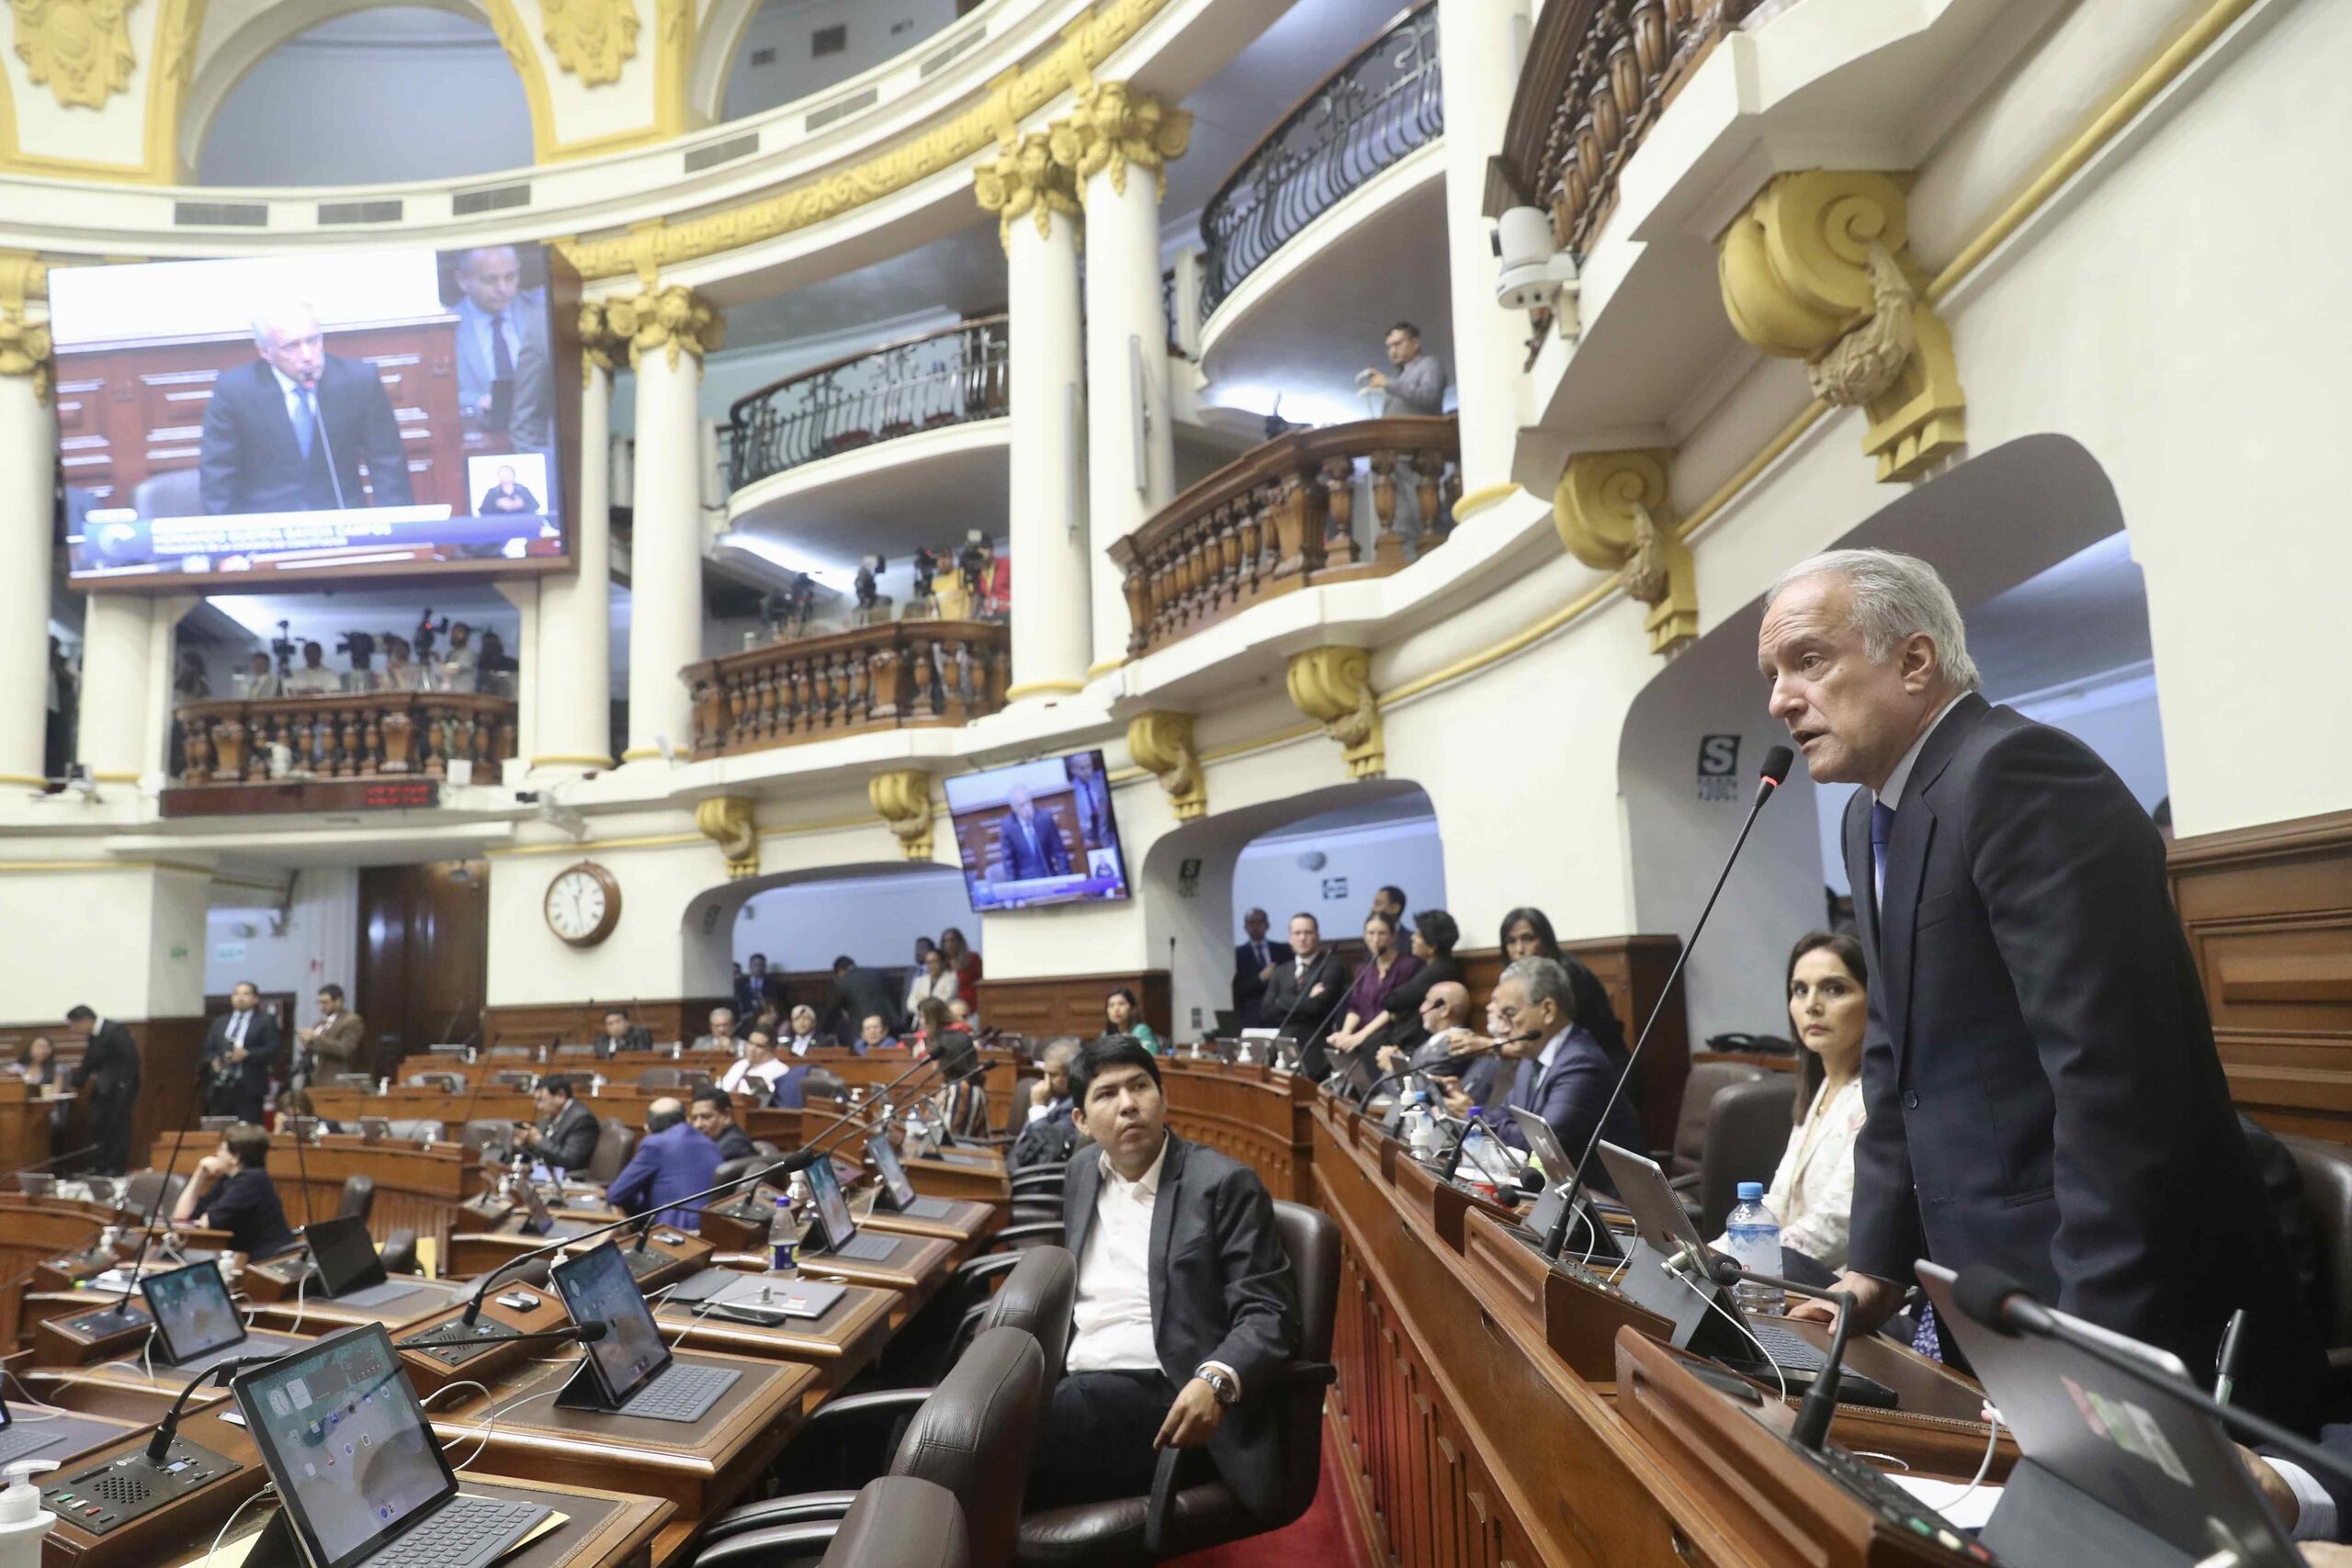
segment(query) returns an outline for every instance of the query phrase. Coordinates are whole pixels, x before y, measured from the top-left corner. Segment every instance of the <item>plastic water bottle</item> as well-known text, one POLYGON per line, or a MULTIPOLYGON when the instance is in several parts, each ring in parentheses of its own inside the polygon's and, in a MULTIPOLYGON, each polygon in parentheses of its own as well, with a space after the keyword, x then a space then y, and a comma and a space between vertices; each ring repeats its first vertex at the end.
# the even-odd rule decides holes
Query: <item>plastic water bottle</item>
POLYGON ((1442 1147, 1438 1124, 1429 1109, 1427 1091, 1416 1091, 1409 1100, 1406 1115, 1405 1130, 1408 1145, 1416 1156, 1426 1158, 1436 1155, 1442 1147))
POLYGON ((797 1251, 799 1239, 799 1229, 795 1220, 787 1196, 779 1195, 775 1199, 769 1236, 773 1269, 777 1271, 789 1271, 797 1268, 797 1251))
MULTIPOLYGON (((1745 1269, 1777 1275, 1783 1273, 1779 1220, 1763 1203, 1764 1190, 1761 1183, 1749 1181, 1737 1184, 1738 1202, 1727 1218, 1726 1235, 1730 1255, 1745 1269)), ((1744 1310, 1776 1313, 1785 1310, 1784 1293, 1771 1287, 1743 1280, 1735 1286, 1734 1300, 1744 1310)))
POLYGON ((1466 1113, 1467 1123, 1463 1137, 1461 1168, 1470 1172, 1474 1178, 1494 1186, 1498 1193, 1516 1186, 1516 1179, 1509 1173, 1509 1159, 1497 1149, 1485 1123, 1481 1108, 1473 1107, 1466 1113))

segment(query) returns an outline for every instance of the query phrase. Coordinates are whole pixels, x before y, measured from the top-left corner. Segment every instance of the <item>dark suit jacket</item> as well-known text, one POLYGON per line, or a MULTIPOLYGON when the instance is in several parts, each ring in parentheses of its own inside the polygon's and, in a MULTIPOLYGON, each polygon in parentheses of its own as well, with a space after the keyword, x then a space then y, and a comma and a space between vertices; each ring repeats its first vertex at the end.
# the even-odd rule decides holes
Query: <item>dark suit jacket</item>
POLYGON ((831 1030, 837 1040, 858 1040, 865 1017, 881 1016, 893 1036, 903 1029, 905 1021, 901 1007, 901 992, 882 972, 856 966, 834 979, 831 995, 831 1030))
POLYGON ((577 1099, 570 1100, 554 1117, 539 1123, 540 1141, 536 1153, 538 1163, 570 1172, 584 1172, 592 1161, 601 1131, 598 1120, 593 1111, 577 1099))
MULTIPOLYGON (((268 1009, 257 1007, 252 1015, 243 1042, 246 1057, 238 1071, 243 1093, 256 1098, 266 1095, 270 1074, 280 1059, 282 1042, 277 1021, 268 1009)), ((201 1054, 208 1061, 226 1055, 232 1048, 228 1032, 232 1013, 225 1012, 210 1020, 201 1054)))
POLYGON ((1868 1120, 1858 1142, 1850 1267, 1905 1282, 1922 1256, 1953 1268, 1996 1265, 2047 1303, 2177 1353, 2199 1379, 2211 1374, 2222 1325, 2236 1305, 2250 1311, 2241 1395, 2277 1419, 2297 1420, 2319 1378, 2318 1348, 2235 1118, 2193 960, 2168 893, 2163 840, 2118 777, 2081 741, 1971 694, 1959 702, 1924 743, 1898 805, 1887 853, 1883 911, 1874 894, 1867 790, 1849 802, 1843 843, 1863 941, 1874 956, 1863 1077, 1868 1120))
POLYGON ((720 1163, 756 1156, 757 1151, 750 1135, 739 1125, 730 1122, 716 1143, 720 1163))
MULTIPOLYGON (((1530 1110, 1548 1123, 1570 1160, 1581 1158, 1622 1073, 1623 1063, 1611 1055, 1580 1025, 1570 1028, 1547 1071, 1536 1058, 1498 1065, 1498 1072, 1515 1066, 1505 1105, 1530 1110)), ((1636 1153, 1645 1153, 1645 1141, 1630 1084, 1611 1111, 1603 1135, 1607 1141, 1636 1153)), ((1497 1134, 1510 1146, 1523 1149, 1528 1146, 1524 1134, 1507 1111, 1498 1118, 1497 1134)), ((1604 1170, 1597 1157, 1586 1172, 1589 1185, 1614 1195, 1604 1170)))
POLYGON ((280 383, 272 368, 258 357, 218 377, 203 419, 199 457, 200 494, 205 513, 212 514, 335 509, 339 479, 342 507, 357 508, 371 504, 362 484, 361 467, 366 466, 375 505, 407 505, 413 498, 405 455, 389 400, 371 366, 328 355, 314 395, 325 440, 313 439, 308 460, 301 456, 280 383))
POLYGON ((1008 878, 1016 880, 1069 874, 1070 868, 1066 845, 1054 815, 1042 807, 1034 810, 1028 832, 1019 819, 1008 811, 999 829, 1008 878))
POLYGON ((93 1102, 125 1103, 138 1095, 141 1083, 141 1065, 136 1044, 126 1025, 107 1019, 89 1040, 74 1073, 74 1086, 90 1085, 93 1102))
MULTIPOLYGON (((1226 1413, 1208 1446, 1219 1474, 1245 1506, 1259 1513, 1270 1512, 1279 1483, 1273 1400, 1279 1369, 1295 1353, 1301 1326, 1290 1261, 1274 1224, 1269 1194, 1255 1174, 1228 1156, 1170 1134, 1153 1206, 1149 1264, 1154 1340, 1163 1373, 1181 1389, 1204 1361, 1216 1360, 1232 1368, 1241 1383, 1242 1400, 1226 1413)), ((1083 1269, 1085 1246, 1102 1181, 1100 1153, 1088 1145, 1069 1166, 1064 1205, 1066 1245, 1083 1269)))
POLYGON ((518 483, 509 495, 495 485, 484 492, 476 508, 477 514, 484 516, 507 515, 526 515, 539 513, 540 505, 534 493, 518 483))
POLYGON ((1260 1008, 1260 1023, 1306 1042, 1302 1052, 1302 1067, 1317 1082, 1327 1077, 1331 1069, 1321 1043, 1340 1019, 1340 1010, 1353 976, 1350 965, 1332 947, 1320 948, 1304 977, 1299 975, 1295 954, 1287 950, 1268 983, 1260 1008), (1318 985, 1323 987, 1319 995, 1312 994, 1318 985))
MULTIPOLYGON (((1256 957, 1250 944, 1243 942, 1236 946, 1232 988, 1233 1008, 1242 1027, 1251 1026, 1258 1021, 1267 983, 1260 978, 1259 971, 1262 964, 1256 957)), ((1279 961, 1289 953, 1286 945, 1271 941, 1267 944, 1269 960, 1279 961)))

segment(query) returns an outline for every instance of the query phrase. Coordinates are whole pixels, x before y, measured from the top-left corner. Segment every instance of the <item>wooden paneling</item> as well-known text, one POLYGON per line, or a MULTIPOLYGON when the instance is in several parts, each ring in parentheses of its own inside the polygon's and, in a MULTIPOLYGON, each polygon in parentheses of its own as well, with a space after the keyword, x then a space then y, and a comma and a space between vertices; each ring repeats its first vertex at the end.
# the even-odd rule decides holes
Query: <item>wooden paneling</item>
MULTIPOLYGON (((1561 947, 1585 964, 1603 984, 1630 1045, 1637 1040, 1680 951, 1679 938, 1672 935, 1634 935, 1566 942, 1561 947)), ((1645 1130, 1652 1147, 1670 1147, 1690 1065, 1690 1044, 1684 995, 1679 987, 1658 1021, 1657 1036, 1645 1053, 1636 1090, 1645 1130)), ((1505 964, 1498 948, 1457 951, 1474 1002, 1482 1009, 1505 964)))
POLYGON ((2195 957, 2233 1100, 2274 1129, 2339 1141, 2352 1134, 2352 810, 2178 840, 2170 849, 2170 873, 2175 900, 2195 957))
POLYGON ((1067 1035, 1093 1039, 1103 1032, 1105 998, 1112 988, 1124 986, 1132 990, 1141 1001, 1144 1019, 1165 1042, 1172 1042, 1172 1002, 1169 973, 1164 970, 1139 971, 1002 980, 984 976, 979 984, 978 1018, 986 1026, 1035 1039, 1067 1035))
POLYGON ((1317 1093, 1311 1082, 1295 1075, 1276 1075, 1262 1064, 1253 1067, 1189 1063, 1173 1056, 1162 1063, 1170 1127, 1181 1136, 1217 1150, 1253 1168, 1275 1198, 1305 1203, 1316 1201, 1309 1166, 1311 1145, 1309 1112, 1317 1093))
POLYGON ((374 1074, 386 1075, 402 1055, 434 1043, 473 1040, 481 1027, 485 999, 487 945, 487 863, 473 861, 363 868, 360 878, 360 948, 350 1003, 363 1017, 367 1031, 357 1063, 374 1074))
POLYGON ((510 1044, 578 1043, 592 1041, 601 1034, 605 1010, 616 1006, 628 1011, 634 1022, 647 1029, 655 1044, 689 1043, 707 1032, 708 1016, 713 1008, 733 1005, 726 997, 688 998, 605 998, 570 1003, 521 1004, 484 1009, 481 1039, 485 1045, 500 1039, 510 1044))

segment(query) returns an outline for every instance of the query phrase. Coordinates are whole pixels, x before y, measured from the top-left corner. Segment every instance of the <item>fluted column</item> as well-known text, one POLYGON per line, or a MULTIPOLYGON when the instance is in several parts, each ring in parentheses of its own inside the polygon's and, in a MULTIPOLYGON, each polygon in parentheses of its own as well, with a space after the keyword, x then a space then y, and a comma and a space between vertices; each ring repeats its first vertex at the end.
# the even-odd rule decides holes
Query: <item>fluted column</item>
POLYGON ((40 787, 43 782, 52 525, 52 478, 56 470, 55 425, 51 400, 45 265, 26 253, 0 253, 0 788, 40 787))
POLYGON ((1460 437, 1460 475, 1465 494, 1509 481, 1518 430, 1523 423, 1526 315, 1498 309, 1494 295, 1497 265, 1482 206, 1488 157, 1502 142, 1518 77, 1518 41, 1530 9, 1527 0, 1439 0, 1437 39, 1441 64, 1446 152, 1446 243, 1450 249, 1450 295, 1460 437))
POLYGON ((602 302, 588 302, 581 311, 583 389, 580 436, 580 471, 573 477, 576 519, 574 538, 575 575, 540 579, 537 634, 523 679, 535 694, 535 741, 526 753, 530 775, 553 778, 609 768, 610 566, 610 411, 616 355, 627 351, 627 343, 612 334, 602 302))
POLYGON ((1008 368, 1011 438, 1009 549, 1016 569, 1010 615, 1012 682, 1005 695, 1013 702, 1076 693, 1084 683, 1091 643, 1084 492, 1078 468, 1081 457, 1082 370, 1078 264, 1079 212, 1069 169, 1054 161, 1045 131, 1030 131, 976 171, 976 196, 983 208, 999 215, 1007 264, 1008 368))
POLYGON ((691 699, 680 671, 701 657, 702 615, 698 390, 703 355, 721 343, 724 324, 717 310, 682 286, 669 286, 603 301, 605 321, 616 339, 626 341, 636 375, 636 465, 633 511, 628 742, 623 762, 659 758, 662 739, 676 751, 690 752, 693 742, 691 699))
POLYGON ((1159 279, 1159 213, 1167 162, 1183 154, 1192 116, 1122 82, 1099 82, 1080 95, 1070 116, 1050 127, 1050 147, 1057 163, 1069 166, 1083 206, 1089 243, 1085 279, 1088 473, 1089 565, 1092 675, 1124 662, 1131 622, 1121 572, 1103 552, 1112 541, 1132 533, 1174 495, 1174 457, 1166 346, 1169 332, 1159 279))

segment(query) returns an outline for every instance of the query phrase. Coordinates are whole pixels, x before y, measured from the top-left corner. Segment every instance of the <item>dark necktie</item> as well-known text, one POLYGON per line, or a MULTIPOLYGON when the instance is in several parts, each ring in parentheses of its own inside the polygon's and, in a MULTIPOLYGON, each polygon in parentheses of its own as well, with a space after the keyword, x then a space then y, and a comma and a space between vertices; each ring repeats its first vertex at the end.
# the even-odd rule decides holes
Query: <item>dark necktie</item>
POLYGON ((491 331, 493 378, 500 380, 512 379, 514 368, 513 357, 504 332, 504 311, 492 313, 489 319, 491 331))
POLYGON ((294 421, 296 440, 302 457, 307 463, 311 452, 317 412, 312 389, 307 386, 300 386, 296 389, 300 409, 294 421))
POLYGON ((1870 829, 1874 874, 1874 892, 1878 899, 1883 902, 1887 852, 1896 812, 1882 801, 1874 801, 1871 808, 1870 829))

